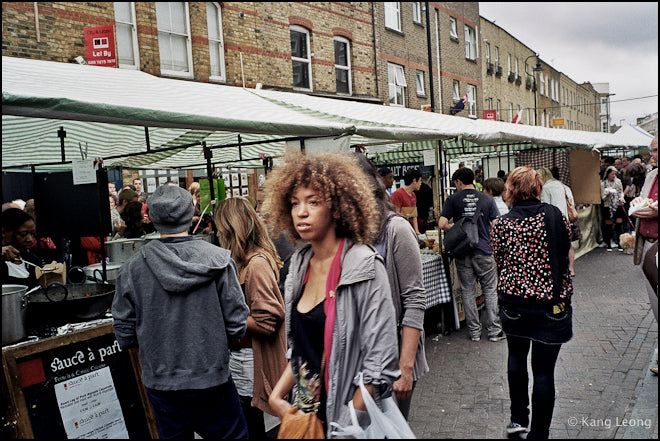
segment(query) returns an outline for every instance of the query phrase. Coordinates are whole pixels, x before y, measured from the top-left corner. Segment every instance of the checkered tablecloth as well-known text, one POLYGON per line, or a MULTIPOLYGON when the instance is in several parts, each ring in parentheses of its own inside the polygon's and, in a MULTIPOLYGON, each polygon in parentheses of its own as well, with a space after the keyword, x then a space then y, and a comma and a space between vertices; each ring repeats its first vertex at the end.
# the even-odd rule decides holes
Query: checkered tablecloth
POLYGON ((426 307, 427 309, 439 304, 451 302, 451 292, 441 256, 434 253, 421 252, 421 256, 422 264, 423 282, 426 292, 426 307))

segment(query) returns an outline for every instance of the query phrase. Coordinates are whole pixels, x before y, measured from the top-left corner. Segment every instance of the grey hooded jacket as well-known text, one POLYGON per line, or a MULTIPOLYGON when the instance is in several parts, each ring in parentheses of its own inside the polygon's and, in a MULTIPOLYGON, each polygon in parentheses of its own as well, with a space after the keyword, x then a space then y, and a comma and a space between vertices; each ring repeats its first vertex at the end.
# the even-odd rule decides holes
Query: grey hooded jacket
MULTIPOLYGON (((399 378, 397 335, 395 313, 391 298, 388 277, 382 259, 373 247, 365 245, 357 245, 346 239, 342 255, 341 276, 336 292, 336 314, 331 355, 329 362, 329 383, 327 389, 326 415, 328 426, 326 436, 330 439, 332 429, 328 423, 335 422, 345 427, 351 424, 348 402, 352 399, 358 384, 358 373, 364 373, 364 383, 377 385, 375 396, 391 394, 393 382, 399 378)), ((312 253, 312 246, 308 245, 295 252, 292 256, 285 287, 286 323, 289 359, 294 345, 290 321, 291 313, 302 293, 304 276, 312 253)), ((297 366, 292 366, 295 378, 299 381, 297 366)))
POLYGON ((138 345, 143 382, 146 387, 159 390, 205 389, 226 383, 229 378, 228 339, 237 339, 245 335, 249 311, 238 280, 236 266, 228 250, 188 237, 151 240, 120 268, 116 282, 116 291, 112 306, 113 324, 117 340, 122 350, 138 345))
POLYGON ((404 325, 421 331, 413 369, 413 380, 417 382, 429 369, 425 354, 424 316, 426 307, 426 292, 423 284, 422 265, 418 242, 414 231, 410 223, 404 218, 400 216, 392 216, 389 221, 387 229, 386 269, 392 290, 392 298, 394 305, 400 337, 404 325))

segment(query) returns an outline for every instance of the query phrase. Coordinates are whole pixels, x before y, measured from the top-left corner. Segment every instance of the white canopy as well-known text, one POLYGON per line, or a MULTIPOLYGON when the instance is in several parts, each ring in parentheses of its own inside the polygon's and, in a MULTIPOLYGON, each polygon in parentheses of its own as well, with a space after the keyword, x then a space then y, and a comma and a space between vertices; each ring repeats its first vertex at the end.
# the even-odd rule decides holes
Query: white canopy
POLYGON ((202 167, 205 162, 200 146, 202 140, 214 148, 213 163, 222 162, 245 166, 261 166, 261 156, 276 156, 282 153, 287 138, 353 135, 353 143, 390 143, 392 149, 414 141, 422 149, 435 148, 438 140, 446 140, 445 144, 478 145, 486 151, 495 150, 506 144, 510 148, 582 148, 586 149, 623 146, 623 141, 611 134, 564 130, 472 119, 404 108, 317 97, 305 94, 251 89, 158 77, 139 71, 17 58, 2 56, 2 150, 3 168, 61 162, 60 138, 56 134, 61 126, 66 132, 64 152, 66 161, 80 157, 80 149, 87 150, 88 157, 110 158, 104 164, 143 168, 202 167))

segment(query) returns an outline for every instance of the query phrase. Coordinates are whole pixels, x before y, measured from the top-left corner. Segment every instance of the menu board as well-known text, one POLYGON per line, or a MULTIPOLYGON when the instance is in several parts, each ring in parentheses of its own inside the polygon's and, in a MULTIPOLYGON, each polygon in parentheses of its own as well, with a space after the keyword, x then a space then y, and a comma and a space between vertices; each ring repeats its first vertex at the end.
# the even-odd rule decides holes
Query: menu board
POLYGON ((18 422, 16 438, 81 439, 152 438, 155 432, 151 410, 142 385, 136 372, 136 366, 129 351, 122 351, 117 343, 111 324, 105 324, 95 328, 13 347, 3 347, 3 362, 7 367, 5 379, 10 396, 5 399, 18 422))

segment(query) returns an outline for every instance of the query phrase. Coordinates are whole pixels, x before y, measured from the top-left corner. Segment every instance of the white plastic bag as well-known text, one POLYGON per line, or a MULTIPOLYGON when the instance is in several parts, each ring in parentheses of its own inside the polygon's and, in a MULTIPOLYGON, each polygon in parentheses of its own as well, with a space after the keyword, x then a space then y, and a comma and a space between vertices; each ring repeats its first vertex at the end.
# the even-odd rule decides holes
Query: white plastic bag
POLYGON ((363 439, 415 439, 416 437, 410 428, 407 422, 400 411, 395 401, 393 395, 380 401, 383 410, 380 409, 364 385, 362 372, 359 375, 359 384, 362 394, 363 400, 366 406, 370 419, 370 423, 366 428, 362 428, 359 424, 352 400, 348 403, 352 424, 346 427, 341 427, 338 423, 331 422, 330 426, 337 429, 331 432, 333 436, 363 439))

